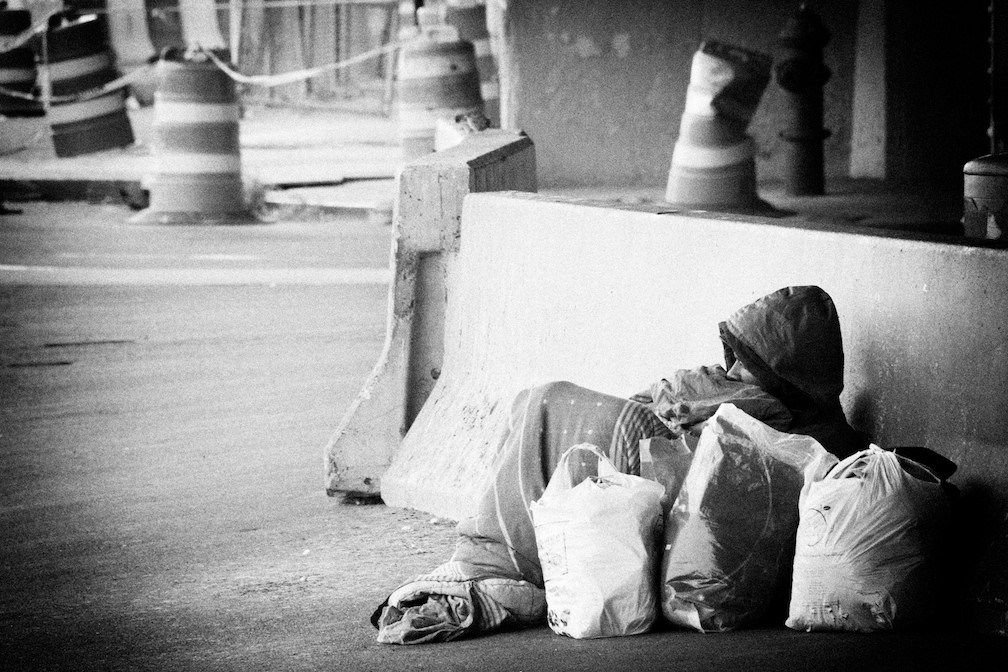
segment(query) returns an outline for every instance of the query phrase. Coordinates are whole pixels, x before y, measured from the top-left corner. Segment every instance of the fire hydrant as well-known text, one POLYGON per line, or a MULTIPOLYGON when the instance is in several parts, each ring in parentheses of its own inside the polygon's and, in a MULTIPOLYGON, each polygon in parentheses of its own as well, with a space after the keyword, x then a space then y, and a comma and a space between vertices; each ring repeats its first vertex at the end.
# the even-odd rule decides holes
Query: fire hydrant
POLYGON ((830 135, 830 131, 823 128, 823 87, 832 74, 823 61, 823 48, 831 36, 816 14, 803 2, 787 22, 778 37, 779 57, 774 69, 774 79, 785 95, 779 137, 783 140, 781 152, 781 170, 785 191, 792 195, 820 195, 824 193, 823 141, 830 135))

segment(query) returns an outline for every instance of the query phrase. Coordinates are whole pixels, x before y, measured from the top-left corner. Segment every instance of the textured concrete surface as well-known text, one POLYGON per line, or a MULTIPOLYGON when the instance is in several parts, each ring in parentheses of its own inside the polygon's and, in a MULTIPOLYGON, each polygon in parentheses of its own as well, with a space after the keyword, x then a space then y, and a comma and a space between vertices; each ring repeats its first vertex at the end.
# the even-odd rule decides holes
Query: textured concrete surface
POLYGON ((461 250, 446 311, 444 367, 433 392, 407 435, 383 481, 386 502, 454 516, 470 514, 494 455, 487 452, 485 437, 496 435, 506 421, 510 400, 521 388, 560 379, 626 397, 677 369, 724 360, 716 325, 740 306, 788 284, 818 284, 835 298, 844 333, 847 386, 842 400, 853 422, 882 445, 928 445, 960 464, 958 476, 998 504, 991 516, 1008 505, 1008 462, 1005 458, 1008 360, 1004 355, 1003 287, 1008 286, 1008 254, 1003 245, 982 248, 904 235, 877 236, 872 229, 811 224, 806 218, 729 217, 716 213, 675 212, 658 205, 619 208, 518 193, 470 195, 463 208, 461 250))
POLYGON ((168 227, 132 225, 123 205, 13 203, 23 214, 0 216, 0 538, 0 660, 15 670, 472 670, 680 670, 691 672, 743 667, 749 670, 970 670, 1008 655, 1008 639, 963 636, 953 608, 933 633, 864 636, 795 633, 781 627, 713 636, 667 631, 623 639, 576 641, 554 635, 545 627, 448 644, 403 648, 378 645, 368 619, 375 606, 399 583, 448 559, 455 539, 451 522, 428 514, 325 497, 319 451, 338 416, 356 394, 382 347, 387 287, 357 274, 387 263, 390 230, 357 218, 332 226, 282 221, 250 227, 168 227), (321 269, 329 281, 305 282, 294 272, 277 279, 272 270, 321 269), (91 269, 87 285, 76 281, 78 269, 91 269), (191 282, 178 284, 178 270, 189 270, 191 282))

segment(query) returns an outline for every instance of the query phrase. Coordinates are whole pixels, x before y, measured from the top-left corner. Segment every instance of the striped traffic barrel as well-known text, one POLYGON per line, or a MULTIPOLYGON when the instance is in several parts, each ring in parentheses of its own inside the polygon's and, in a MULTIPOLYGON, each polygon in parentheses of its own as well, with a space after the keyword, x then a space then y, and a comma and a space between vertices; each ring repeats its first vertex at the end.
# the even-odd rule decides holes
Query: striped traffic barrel
POLYGON ((485 0, 452 0, 445 5, 446 22, 458 31, 459 39, 472 43, 475 51, 477 70, 479 75, 481 96, 484 103, 484 113, 494 127, 500 127, 500 89, 497 63, 492 51, 487 22, 487 10, 485 0))
POLYGON ((56 156, 69 157, 130 145, 134 142, 134 136, 126 108, 124 89, 114 89, 102 95, 92 93, 118 78, 107 36, 106 20, 94 14, 77 17, 65 16, 61 19, 51 20, 46 37, 49 74, 52 99, 48 114, 56 156))
POLYGON ((669 203, 696 208, 715 208, 751 207, 759 202, 756 189, 755 146, 746 129, 769 80, 771 60, 768 56, 737 47, 716 42, 705 42, 694 55, 679 135, 674 146, 666 194, 669 203))
MULTIPOLYGON (((25 97, 33 94, 38 78, 35 52, 31 45, 35 43, 34 39, 28 44, 16 47, 0 54, 0 88, 19 95, 6 95, 0 90, 0 115, 8 117, 36 117, 44 115, 44 108, 41 100, 32 100, 25 97)), ((31 28, 31 13, 26 9, 0 9, 0 38, 8 38, 20 35, 31 28)))
POLYGON ((460 114, 483 113, 484 108, 480 92, 475 53, 472 43, 456 39, 438 39, 424 32, 402 48, 398 60, 398 121, 404 161, 408 161, 434 151, 437 119, 453 119, 460 114))
POLYGON ((163 57, 157 64, 158 85, 154 95, 154 173, 147 181, 150 192, 150 204, 146 219, 165 223, 204 222, 217 219, 245 218, 239 135, 240 109, 233 80, 212 62, 194 56, 171 60, 163 57))

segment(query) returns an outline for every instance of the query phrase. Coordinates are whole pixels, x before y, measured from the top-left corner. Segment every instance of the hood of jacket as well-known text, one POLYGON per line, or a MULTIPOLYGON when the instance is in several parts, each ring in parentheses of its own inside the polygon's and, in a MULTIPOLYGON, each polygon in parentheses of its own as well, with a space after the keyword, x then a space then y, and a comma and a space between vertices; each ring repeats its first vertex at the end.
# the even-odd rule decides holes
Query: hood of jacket
POLYGON ((719 326, 725 352, 726 366, 730 368, 737 358, 758 379, 762 387, 797 414, 835 412, 839 405, 839 395, 843 389, 844 357, 840 325, 835 306, 830 296, 818 286, 790 286, 781 289, 739 309, 719 326))

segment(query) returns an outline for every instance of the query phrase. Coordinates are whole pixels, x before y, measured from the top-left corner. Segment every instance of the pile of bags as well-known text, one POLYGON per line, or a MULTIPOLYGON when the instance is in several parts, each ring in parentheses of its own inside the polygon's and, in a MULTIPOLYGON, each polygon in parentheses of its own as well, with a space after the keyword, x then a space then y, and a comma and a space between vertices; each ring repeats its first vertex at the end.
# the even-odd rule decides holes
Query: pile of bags
POLYGON ((673 625, 703 632, 725 631, 784 620, 790 629, 872 631, 911 626, 929 616, 937 550, 948 525, 949 501, 941 475, 904 455, 873 446, 840 462, 811 437, 778 432, 726 402, 706 424, 692 453, 682 441, 652 440, 641 442, 641 476, 621 474, 596 447, 583 443, 565 452, 542 497, 530 507, 545 584, 549 626, 557 633, 581 639, 636 634, 653 629, 661 616, 673 625))

